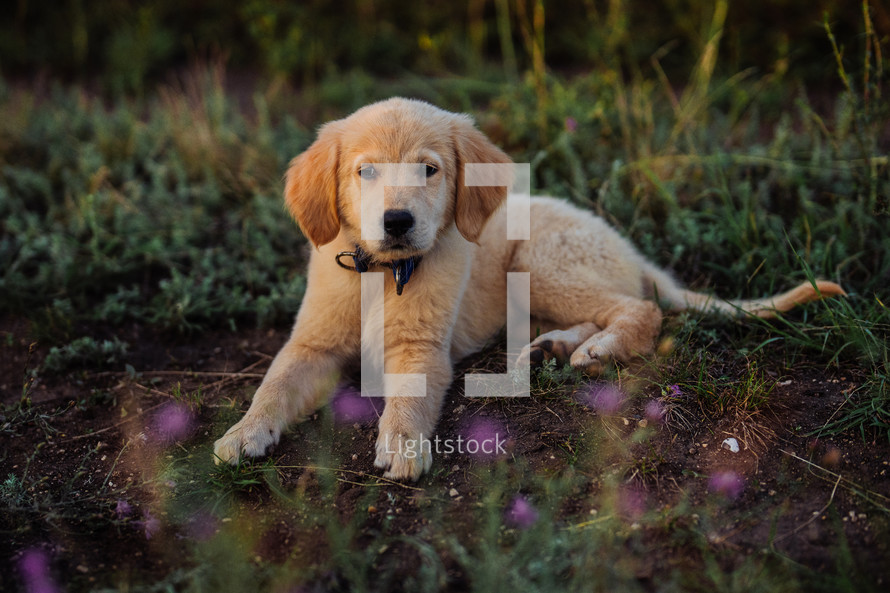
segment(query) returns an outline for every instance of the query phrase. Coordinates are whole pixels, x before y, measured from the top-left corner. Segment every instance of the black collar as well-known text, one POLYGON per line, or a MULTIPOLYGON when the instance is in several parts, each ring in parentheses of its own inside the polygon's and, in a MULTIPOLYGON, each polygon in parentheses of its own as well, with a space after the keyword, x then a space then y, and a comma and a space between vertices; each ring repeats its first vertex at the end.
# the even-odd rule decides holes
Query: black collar
POLYGON ((407 284, 416 267, 422 259, 422 256, 417 256, 405 259, 401 259, 390 262, 378 262, 374 260, 372 256, 364 251, 357 244, 354 251, 344 251, 337 254, 335 258, 337 264, 342 268, 360 273, 366 272, 374 265, 380 265, 391 268, 396 284, 397 295, 401 295, 405 284, 407 284), (350 266, 341 262, 341 257, 352 257, 354 262, 354 266, 350 266))

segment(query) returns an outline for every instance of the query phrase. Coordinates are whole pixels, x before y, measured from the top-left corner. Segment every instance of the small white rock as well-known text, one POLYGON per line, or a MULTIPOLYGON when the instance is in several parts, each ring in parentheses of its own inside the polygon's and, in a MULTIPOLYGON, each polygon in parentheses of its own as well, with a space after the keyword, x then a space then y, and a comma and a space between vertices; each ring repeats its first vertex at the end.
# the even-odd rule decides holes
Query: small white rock
POLYGON ((721 444, 722 448, 726 449, 734 453, 738 453, 740 449, 737 439, 731 437, 724 440, 721 444))

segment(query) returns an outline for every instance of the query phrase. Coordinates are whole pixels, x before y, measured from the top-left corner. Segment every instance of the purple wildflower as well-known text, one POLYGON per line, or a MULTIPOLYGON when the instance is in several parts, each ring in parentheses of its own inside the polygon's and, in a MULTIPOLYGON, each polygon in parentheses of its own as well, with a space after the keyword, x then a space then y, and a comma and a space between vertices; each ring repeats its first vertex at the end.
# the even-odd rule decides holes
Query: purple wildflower
POLYGON ((376 419, 380 415, 375 403, 378 398, 362 397, 360 393, 354 389, 349 387, 338 390, 332 398, 331 406, 333 413, 335 422, 341 424, 366 423, 376 419))
POLYGON ((578 125, 576 120, 572 117, 567 117, 565 120, 565 129, 570 133, 574 133, 576 130, 578 125))
POLYGON ((117 519, 121 520, 127 517, 132 513, 133 509, 131 505, 127 501, 123 499, 118 499, 114 512, 117 519))
POLYGON ((628 486, 620 489, 618 493, 617 508, 620 514, 634 521, 638 520, 646 512, 646 495, 644 491, 638 487, 628 486))
POLYGON ((218 531, 218 519, 213 515, 206 512, 198 512, 190 518, 186 526, 186 535, 191 538, 198 541, 205 541, 210 539, 218 531))
POLYGON ((738 498, 744 489, 744 478, 735 472, 730 470, 723 470, 712 475, 709 481, 708 487, 710 491, 721 495, 729 499, 734 499, 738 498))
POLYGON ((143 529, 146 539, 151 539, 161 529, 161 521, 151 515, 150 511, 146 510, 143 516, 143 520, 136 523, 143 529))
POLYGON ((194 426, 194 418, 192 413, 186 406, 172 402, 165 405, 155 414, 152 424, 152 433, 153 439, 164 444, 169 444, 180 441, 188 437, 194 426))
POLYGON ((604 386, 593 386, 589 392, 583 397, 582 402, 592 408, 600 415, 608 416, 616 414, 621 407, 624 401, 624 396, 619 390, 609 384, 604 386))
POLYGON ((683 392, 677 384, 673 384, 668 387, 666 394, 671 397, 678 398, 683 396, 683 392))
POLYGON ((475 418, 466 424, 462 432, 462 440, 458 441, 458 452, 464 452, 477 459, 494 459, 506 453, 504 446, 506 442, 506 431, 503 425, 498 421, 486 418, 475 418))
POLYGON ((539 514, 532 504, 523 496, 517 495, 512 501, 506 511, 505 521, 510 526, 522 529, 526 529, 532 526, 539 519, 539 514))
POLYGON ((21 576, 27 593, 57 593, 59 589, 52 578, 50 572, 49 559, 47 555, 44 551, 37 549, 30 549, 22 554, 18 564, 21 576))
POLYGON ((644 413, 647 420, 654 423, 661 423, 664 419, 666 412, 665 406, 659 400, 651 400, 646 405, 644 413))

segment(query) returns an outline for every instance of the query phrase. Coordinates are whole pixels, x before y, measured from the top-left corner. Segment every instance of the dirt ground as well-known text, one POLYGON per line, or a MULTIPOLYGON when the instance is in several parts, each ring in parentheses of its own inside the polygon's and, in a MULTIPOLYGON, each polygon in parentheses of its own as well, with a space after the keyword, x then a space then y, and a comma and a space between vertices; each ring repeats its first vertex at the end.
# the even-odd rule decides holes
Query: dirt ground
MULTIPOLYGON (((198 518, 174 528, 145 511, 168 488, 179 487, 148 469, 167 451, 152 430, 179 383, 182 392, 201 390, 203 400, 184 438, 206 441, 208 457, 215 415, 226 409, 246 410, 250 396, 287 334, 287 329, 204 334, 186 338, 156 335, 136 326, 119 336, 133 345, 126 359, 139 375, 111 369, 38 377, 30 389, 32 405, 26 414, 16 412, 27 370, 38 367, 47 350, 39 346, 31 354, 25 326, 6 318, 0 328, 0 386, 4 407, 0 477, 28 475, 18 513, 0 519, 1 590, 20 590, 23 553, 36 549, 45 552, 56 580, 76 591, 163 576, 183 565, 189 539, 209 537, 220 525, 198 518)), ((704 502, 714 495, 714 483, 702 478, 730 468, 742 481, 716 485, 732 500, 719 508, 709 527, 709 541, 743 557, 768 548, 814 571, 836 571, 839 557, 854 559, 851 566, 878 589, 890 581, 890 542, 886 509, 890 503, 890 445, 884 440, 870 442, 855 434, 814 438, 811 434, 832 418, 861 379, 852 374, 803 366, 780 374, 768 408, 749 424, 702 417, 693 401, 671 412, 666 423, 647 420, 644 405, 661 394, 659 386, 644 385, 633 399, 598 421, 618 439, 648 423, 654 434, 649 442, 633 450, 641 462, 622 469, 622 487, 634 494, 626 513, 704 502), (737 454, 720 445, 732 435, 742 444, 737 454)), ((431 497, 450 499, 449 518, 458 522, 482 495, 478 485, 489 461, 464 453, 436 457, 431 478, 416 485, 388 483, 369 490, 361 482, 380 473, 373 466, 374 410, 347 410, 347 420, 333 425, 334 456, 342 471, 333 505, 345 519, 367 506, 361 537, 370 541, 383 530, 418 534, 428 520, 423 501, 431 497)), ((464 433, 468 425, 495 426, 506 436, 507 459, 520 458, 535 472, 564 472, 597 443, 584 437, 599 414, 580 402, 589 385, 559 397, 494 400, 467 400, 454 387, 446 400, 438 433, 444 438, 464 433)), ((306 442, 323 434, 318 416, 288 432, 273 452, 282 489, 314 491, 312 465, 327 462, 306 442)), ((256 556, 279 563, 297 554, 324 556, 325 549, 293 545, 313 539, 284 511, 265 517, 255 548, 256 556)), ((563 507, 566 518, 596 512, 586 506, 599 481, 590 478, 583 491, 573 492, 563 507)), ((643 583, 651 582, 661 569, 682 561, 682 552, 667 545, 638 576, 643 583)), ((238 494, 238 502, 249 514, 262 512, 271 494, 260 487, 238 494)), ((606 449, 597 469, 579 464, 573 471, 595 474, 610 466, 606 449)), ((449 571, 449 587, 460 591, 465 574, 449 571)))

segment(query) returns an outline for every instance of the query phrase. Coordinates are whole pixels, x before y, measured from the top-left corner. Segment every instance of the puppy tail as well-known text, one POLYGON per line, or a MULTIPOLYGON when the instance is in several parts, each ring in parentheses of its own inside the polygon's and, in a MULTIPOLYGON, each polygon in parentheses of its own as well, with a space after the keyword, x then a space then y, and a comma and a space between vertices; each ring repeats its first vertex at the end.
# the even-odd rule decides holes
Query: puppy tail
POLYGON ((696 310, 719 313, 730 316, 743 316, 748 314, 763 318, 774 318, 777 313, 786 311, 809 302, 835 296, 846 296, 846 292, 837 284, 829 281, 819 280, 812 282, 805 282, 792 289, 777 295, 761 299, 747 300, 724 300, 712 295, 694 292, 682 287, 666 273, 650 265, 646 271, 645 280, 652 295, 662 302, 667 303, 670 310, 696 310))

